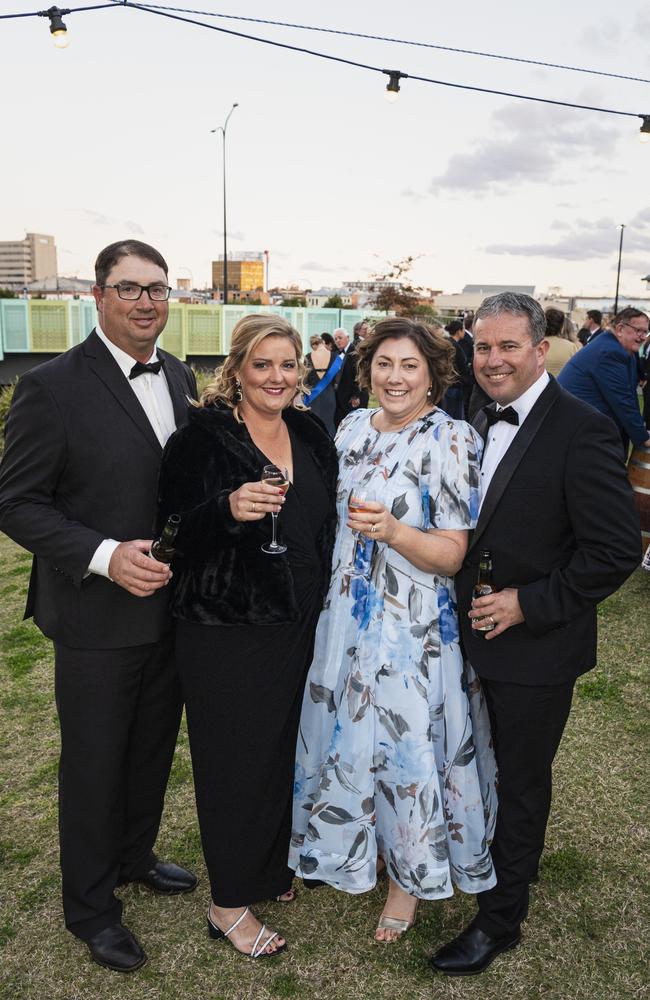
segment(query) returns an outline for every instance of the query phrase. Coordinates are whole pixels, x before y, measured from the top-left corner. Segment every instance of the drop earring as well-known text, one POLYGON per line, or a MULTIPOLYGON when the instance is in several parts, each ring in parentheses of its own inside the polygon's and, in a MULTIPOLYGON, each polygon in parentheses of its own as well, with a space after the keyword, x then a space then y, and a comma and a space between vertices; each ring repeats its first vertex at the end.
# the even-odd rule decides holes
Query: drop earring
POLYGON ((241 389, 241 383, 239 379, 235 377, 235 402, 237 403, 241 402, 243 397, 241 389))

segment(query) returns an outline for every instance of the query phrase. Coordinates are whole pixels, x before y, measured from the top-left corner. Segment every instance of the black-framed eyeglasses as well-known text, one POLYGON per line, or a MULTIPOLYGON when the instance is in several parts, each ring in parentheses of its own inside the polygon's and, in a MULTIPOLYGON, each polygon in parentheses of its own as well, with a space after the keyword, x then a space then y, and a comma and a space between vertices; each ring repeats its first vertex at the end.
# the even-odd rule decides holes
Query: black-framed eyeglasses
POLYGON ((106 288, 114 288, 121 299, 131 301, 137 301, 141 296, 143 292, 147 292, 151 301, 159 302, 168 300, 171 292, 171 287, 160 283, 156 283, 145 286, 136 283, 123 281, 116 284, 106 284, 101 287, 106 288))
POLYGON ((626 321, 625 321, 620 325, 626 326, 631 329, 639 336, 646 337, 649 332, 649 328, 642 329, 637 327, 626 321))

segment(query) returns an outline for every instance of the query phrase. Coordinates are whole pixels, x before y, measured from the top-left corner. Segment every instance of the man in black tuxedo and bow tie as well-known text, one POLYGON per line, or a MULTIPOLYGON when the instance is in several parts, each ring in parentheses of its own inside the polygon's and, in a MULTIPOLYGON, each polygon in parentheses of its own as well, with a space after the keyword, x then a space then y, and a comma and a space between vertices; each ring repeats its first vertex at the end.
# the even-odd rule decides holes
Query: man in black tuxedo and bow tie
POLYGON ((611 420, 566 393, 545 370, 545 316, 537 301, 526 295, 503 293, 485 299, 476 314, 474 326, 474 371, 478 383, 495 402, 474 421, 486 440, 482 468, 482 504, 465 563, 457 579, 458 608, 465 654, 481 680, 489 710, 499 774, 499 809, 492 851, 498 885, 477 895, 478 913, 468 928, 431 958, 433 969, 451 975, 480 974, 499 953, 517 945, 528 908, 528 884, 536 878, 550 806, 552 764, 570 709, 574 680, 596 664, 596 604, 617 589, 640 562, 639 524, 621 455, 618 431, 611 420), (481 551, 491 551, 496 592, 472 601, 481 551), (474 628, 482 617, 494 630, 482 633, 474 628))
POLYGON ((105 248, 97 257, 94 293, 100 322, 84 343, 27 373, 18 383, 7 422, 5 454, 0 469, 0 528, 34 554, 25 618, 29 616, 54 643, 56 700, 60 723, 59 819, 64 911, 67 929, 87 943, 94 961, 118 971, 131 972, 147 960, 138 942, 121 922, 122 904, 113 893, 117 885, 136 881, 167 895, 194 889, 197 877, 176 865, 159 861, 153 853, 183 705, 174 664, 166 588, 170 568, 148 557, 160 461, 166 439, 185 419, 189 397, 196 394, 195 378, 184 364, 155 346, 168 317, 167 265, 157 249, 130 239, 105 248))

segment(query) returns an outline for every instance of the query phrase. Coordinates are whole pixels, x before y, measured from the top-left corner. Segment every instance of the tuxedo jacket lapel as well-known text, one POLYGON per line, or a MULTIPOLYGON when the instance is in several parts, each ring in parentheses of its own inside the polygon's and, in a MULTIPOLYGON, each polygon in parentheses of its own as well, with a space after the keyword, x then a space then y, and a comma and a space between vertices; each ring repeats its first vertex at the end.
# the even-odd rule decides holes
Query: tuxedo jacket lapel
POLYGON ((84 351, 89 367, 98 378, 103 382, 132 420, 135 425, 158 456, 162 456, 162 448, 143 409, 116 362, 94 330, 88 337, 84 344, 84 351))
MULTIPOLYGON (((556 381, 552 378, 523 423, 494 473, 482 505, 477 525, 470 542, 470 549, 476 545, 489 521, 497 507, 500 500, 527 449, 542 425, 547 414, 557 397, 559 390, 556 381)), ((477 430, 484 435, 487 427, 487 421, 483 412, 475 421, 477 430)))
POLYGON ((187 384, 183 382, 180 369, 177 360, 171 355, 159 349, 158 356, 165 359, 164 374, 168 384, 172 403, 176 427, 180 426, 186 422, 189 396, 187 384))

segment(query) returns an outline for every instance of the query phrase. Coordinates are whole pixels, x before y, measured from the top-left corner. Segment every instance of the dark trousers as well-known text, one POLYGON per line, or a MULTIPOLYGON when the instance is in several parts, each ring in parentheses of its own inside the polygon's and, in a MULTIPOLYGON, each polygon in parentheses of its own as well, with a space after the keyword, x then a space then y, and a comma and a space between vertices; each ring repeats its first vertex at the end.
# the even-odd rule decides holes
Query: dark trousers
POLYGON ((493 937, 516 934, 527 914, 529 881, 535 876, 543 849, 552 793, 552 765, 570 710, 574 682, 555 686, 526 686, 481 679, 489 711, 498 770, 498 809, 496 829, 491 852, 497 876, 497 886, 477 896, 479 911, 474 924, 493 937))
POLYGON ((121 918, 122 904, 114 895, 116 884, 147 872, 156 858, 153 854, 183 706, 173 655, 173 641, 170 634, 156 644, 109 650, 74 649, 55 643, 55 692, 61 732, 61 752, 59 772, 59 823, 64 912, 67 929, 84 941, 121 918))

